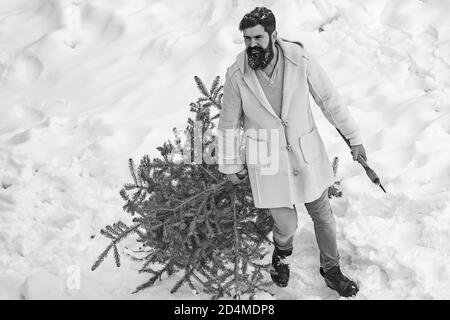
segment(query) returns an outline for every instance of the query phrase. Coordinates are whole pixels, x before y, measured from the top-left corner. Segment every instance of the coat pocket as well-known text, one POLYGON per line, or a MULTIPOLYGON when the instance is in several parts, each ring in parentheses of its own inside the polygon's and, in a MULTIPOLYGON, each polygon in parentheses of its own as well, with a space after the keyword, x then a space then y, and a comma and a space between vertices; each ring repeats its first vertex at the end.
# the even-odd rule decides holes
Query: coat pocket
POLYGON ((302 154, 304 159, 306 163, 310 163, 314 161, 318 156, 320 152, 321 140, 318 132, 316 127, 314 127, 311 132, 299 137, 299 143, 302 154))
POLYGON ((252 168, 260 168, 267 167, 270 163, 270 158, 269 154, 268 141, 260 138, 247 135, 245 138, 246 140, 245 146, 246 150, 246 159, 247 167, 252 168))

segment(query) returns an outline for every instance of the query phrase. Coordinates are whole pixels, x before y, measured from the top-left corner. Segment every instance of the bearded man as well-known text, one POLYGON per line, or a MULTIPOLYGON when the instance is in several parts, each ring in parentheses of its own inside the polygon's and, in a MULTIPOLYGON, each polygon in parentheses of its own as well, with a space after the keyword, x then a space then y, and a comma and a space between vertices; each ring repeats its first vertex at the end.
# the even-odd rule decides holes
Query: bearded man
POLYGON ((288 285, 290 271, 288 257, 292 255, 294 234, 297 228, 297 206, 303 203, 313 221, 315 234, 320 253, 320 273, 329 287, 346 297, 354 296, 358 291, 358 285, 341 273, 336 237, 336 227, 328 196, 328 187, 333 184, 332 166, 317 128, 310 107, 309 92, 329 122, 334 126, 350 141, 353 160, 360 156, 367 159, 358 127, 324 71, 301 43, 284 40, 277 36, 275 17, 268 8, 257 7, 242 18, 239 29, 243 34, 246 49, 239 53, 235 62, 228 68, 224 85, 223 98, 218 127, 218 133, 222 139, 219 145, 219 170, 226 174, 233 183, 241 183, 247 175, 250 181, 255 208, 268 208, 274 220, 273 235, 274 249, 272 257, 271 277, 278 286, 284 287, 288 285), (245 157, 240 151, 240 127, 244 127, 245 157))

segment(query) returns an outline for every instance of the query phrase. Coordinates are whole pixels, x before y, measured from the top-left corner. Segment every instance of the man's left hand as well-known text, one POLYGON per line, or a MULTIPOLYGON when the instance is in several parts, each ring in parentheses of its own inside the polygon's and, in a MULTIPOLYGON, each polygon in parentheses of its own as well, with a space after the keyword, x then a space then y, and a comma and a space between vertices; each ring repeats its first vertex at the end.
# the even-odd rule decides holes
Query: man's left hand
POLYGON ((365 160, 363 161, 367 161, 367 158, 365 149, 363 145, 362 144, 358 144, 360 145, 351 146, 351 152, 354 161, 357 161, 359 155, 360 156, 365 160))

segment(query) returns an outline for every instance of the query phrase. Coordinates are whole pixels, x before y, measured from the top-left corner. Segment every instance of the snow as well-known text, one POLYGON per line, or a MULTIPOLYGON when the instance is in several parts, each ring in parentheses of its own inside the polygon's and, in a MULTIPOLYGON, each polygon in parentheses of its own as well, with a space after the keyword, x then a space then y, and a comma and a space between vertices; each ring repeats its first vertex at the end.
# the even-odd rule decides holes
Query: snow
MULTIPOLYGON (((342 178, 344 198, 332 199, 343 271, 360 284, 360 292, 355 299, 450 299, 450 169, 450 22, 450 2, 443 0, 360 0, 207 1, 109 0, 38 0, 34 1, 2 0, 0 4, 0 258, 0 299, 208 299, 203 293, 195 295, 186 285, 173 295, 169 293, 173 279, 156 282, 155 286, 133 295, 132 291, 149 277, 136 271, 140 267, 122 255, 122 267, 116 268, 111 256, 93 273, 90 267, 109 242, 98 233, 102 227, 118 220, 129 222, 130 218, 121 209, 123 203, 118 193, 123 183, 130 181, 127 162, 129 157, 137 161, 145 154, 158 156, 156 147, 172 136, 172 127, 183 127, 189 112, 188 104, 199 96, 193 78, 196 74, 207 83, 224 73, 244 44, 237 26, 243 15, 257 6, 268 6, 276 14, 279 36, 303 42, 328 73, 362 130, 369 163, 378 174, 387 191, 386 195, 368 180, 362 168, 353 161, 344 142, 316 107, 314 114, 329 154, 341 158, 337 178, 342 178)), ((274 290, 275 297, 260 294, 259 299, 339 299, 338 295, 326 287, 318 271, 318 251, 311 222, 304 207, 299 214, 300 227, 296 235, 291 282, 287 288, 274 290)), ((131 240, 119 247, 122 252, 135 245, 131 240)))

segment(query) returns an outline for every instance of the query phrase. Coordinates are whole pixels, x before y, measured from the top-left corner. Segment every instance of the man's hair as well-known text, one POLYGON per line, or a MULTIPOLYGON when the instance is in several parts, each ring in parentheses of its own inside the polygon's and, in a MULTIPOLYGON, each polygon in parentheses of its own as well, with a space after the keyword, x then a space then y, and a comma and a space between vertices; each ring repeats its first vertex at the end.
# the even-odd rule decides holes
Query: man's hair
POLYGON ((276 28, 276 22, 275 17, 272 11, 264 7, 256 7, 255 9, 248 13, 244 15, 239 25, 239 30, 242 31, 245 29, 253 27, 259 24, 263 26, 265 30, 270 36, 276 28))

